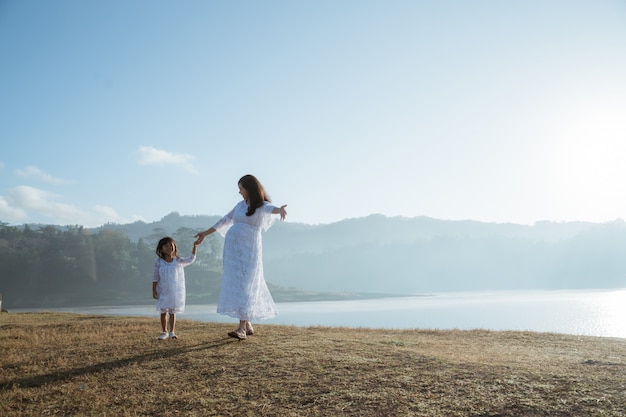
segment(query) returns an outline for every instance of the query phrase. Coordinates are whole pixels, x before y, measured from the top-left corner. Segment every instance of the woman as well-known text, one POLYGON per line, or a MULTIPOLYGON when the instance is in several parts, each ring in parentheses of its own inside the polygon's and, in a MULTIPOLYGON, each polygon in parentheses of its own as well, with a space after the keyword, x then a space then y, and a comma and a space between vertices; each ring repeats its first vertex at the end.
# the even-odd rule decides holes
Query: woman
POLYGON ((210 228, 196 235, 200 244, 206 236, 216 232, 225 237, 223 256, 223 273, 222 284, 218 300, 217 313, 240 319, 238 328, 227 335, 242 340, 255 333, 250 321, 276 317, 276 307, 264 278, 262 258, 262 231, 266 231, 274 222, 273 214, 279 214, 281 221, 285 219, 287 213, 284 205, 280 207, 273 206, 262 185, 253 175, 245 175, 238 182, 239 192, 243 198, 230 212, 210 228))

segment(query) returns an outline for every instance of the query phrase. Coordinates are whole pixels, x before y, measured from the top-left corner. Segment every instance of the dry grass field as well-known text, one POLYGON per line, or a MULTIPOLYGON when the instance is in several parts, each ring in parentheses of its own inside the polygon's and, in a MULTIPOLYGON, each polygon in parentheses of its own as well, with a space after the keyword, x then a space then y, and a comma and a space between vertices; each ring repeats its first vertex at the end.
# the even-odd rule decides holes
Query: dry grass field
POLYGON ((241 342, 225 335, 234 325, 180 320, 177 326, 180 339, 156 341, 160 329, 157 318, 108 317, 59 313, 0 314, 0 416, 402 416, 463 417, 508 416, 626 416, 626 340, 524 332, 401 330, 275 326, 256 324, 256 334, 241 342))

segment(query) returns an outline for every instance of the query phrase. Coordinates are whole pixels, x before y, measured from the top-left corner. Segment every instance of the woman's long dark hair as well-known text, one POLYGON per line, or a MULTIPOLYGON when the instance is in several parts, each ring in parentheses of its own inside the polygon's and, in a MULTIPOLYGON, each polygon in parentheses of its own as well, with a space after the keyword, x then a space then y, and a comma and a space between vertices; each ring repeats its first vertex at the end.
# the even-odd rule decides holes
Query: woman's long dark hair
POLYGON ((270 198, 266 193, 263 186, 257 178, 252 175, 245 175, 239 180, 238 184, 242 186, 247 192, 248 196, 248 210, 246 214, 248 217, 254 214, 257 208, 262 207, 265 201, 271 202, 270 198))

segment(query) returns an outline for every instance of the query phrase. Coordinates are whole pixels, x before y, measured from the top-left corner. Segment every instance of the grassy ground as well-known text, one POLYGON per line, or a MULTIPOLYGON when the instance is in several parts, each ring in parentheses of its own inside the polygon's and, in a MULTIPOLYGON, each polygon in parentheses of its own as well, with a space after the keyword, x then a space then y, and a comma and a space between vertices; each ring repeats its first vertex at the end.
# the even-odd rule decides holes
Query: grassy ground
POLYGON ((156 341, 160 329, 157 318, 106 317, 59 313, 0 314, 0 416, 391 416, 626 416, 626 340, 524 332, 401 330, 385 330, 257 325, 255 335, 242 342, 226 337, 233 325, 182 320, 178 324, 179 340, 156 341))

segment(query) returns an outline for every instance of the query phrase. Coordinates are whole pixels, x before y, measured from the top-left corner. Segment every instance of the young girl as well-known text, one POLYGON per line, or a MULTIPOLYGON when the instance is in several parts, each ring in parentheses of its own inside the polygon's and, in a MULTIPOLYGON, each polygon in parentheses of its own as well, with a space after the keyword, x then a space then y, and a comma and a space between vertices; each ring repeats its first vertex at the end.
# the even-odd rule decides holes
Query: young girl
POLYGON ((196 239, 190 257, 183 258, 179 257, 177 250, 176 243, 171 237, 164 237, 157 243, 156 253, 158 257, 155 262, 152 288, 153 292, 153 298, 157 300, 156 305, 157 310, 161 315, 160 317, 162 332, 157 340, 163 340, 168 338, 177 339, 175 332, 176 314, 184 312, 186 295, 185 282, 184 267, 192 264, 196 258, 197 246, 202 242, 196 239))
POLYGON ((238 181, 239 192, 244 199, 212 227, 195 235, 201 243, 206 236, 216 231, 225 237, 223 253, 223 279, 218 301, 217 313, 240 319, 238 329, 228 333, 229 336, 242 340, 255 332, 250 321, 272 318, 276 315, 276 308, 264 278, 262 259, 262 245, 261 232, 267 230, 274 222, 273 214, 279 214, 282 221, 287 213, 285 209, 286 205, 276 207, 270 204, 270 200, 260 182, 253 175, 246 175, 238 181))

